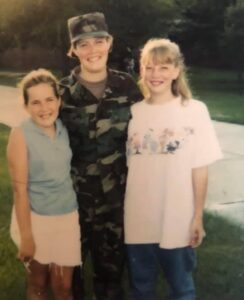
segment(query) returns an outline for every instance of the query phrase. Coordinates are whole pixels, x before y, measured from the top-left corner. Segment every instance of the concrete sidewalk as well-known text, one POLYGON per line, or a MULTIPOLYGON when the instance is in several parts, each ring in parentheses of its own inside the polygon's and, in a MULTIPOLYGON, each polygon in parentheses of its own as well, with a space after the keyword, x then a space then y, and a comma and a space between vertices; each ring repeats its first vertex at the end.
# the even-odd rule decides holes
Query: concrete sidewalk
POLYGON ((23 108, 23 102, 19 93, 19 89, 5 86, 0 86, 0 123, 6 124, 7 125, 11 127, 17 126, 23 119, 27 117, 27 114, 23 108))
POLYGON ((224 154, 224 159, 210 166, 209 187, 206 208, 226 217, 239 224, 244 227, 244 187, 243 183, 244 173, 244 126, 219 122, 213 122, 224 154))
MULTIPOLYGON (((224 154, 224 159, 210 166, 208 195, 207 198, 206 208, 211 211, 224 216, 239 224, 244 227, 244 187, 243 183, 244 173, 244 126, 218 122, 213 122, 224 154)), ((0 123, 6 124, 11 127, 19 124, 27 115, 24 110, 17 89, 3 86, 0 86, 0 123)))

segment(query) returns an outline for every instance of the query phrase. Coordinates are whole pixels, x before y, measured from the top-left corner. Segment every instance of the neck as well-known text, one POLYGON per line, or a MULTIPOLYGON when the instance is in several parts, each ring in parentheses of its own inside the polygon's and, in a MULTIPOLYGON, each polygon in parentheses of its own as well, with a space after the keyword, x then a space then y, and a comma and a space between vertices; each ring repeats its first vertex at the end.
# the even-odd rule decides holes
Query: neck
POLYGON ((175 99, 176 98, 173 94, 171 90, 163 93, 151 93, 151 94, 148 101, 152 104, 163 104, 171 101, 175 99))
POLYGON ((107 77, 107 70, 106 68, 100 71, 94 72, 89 72, 81 68, 80 78, 81 76, 81 78, 88 82, 97 82, 105 80, 107 77))

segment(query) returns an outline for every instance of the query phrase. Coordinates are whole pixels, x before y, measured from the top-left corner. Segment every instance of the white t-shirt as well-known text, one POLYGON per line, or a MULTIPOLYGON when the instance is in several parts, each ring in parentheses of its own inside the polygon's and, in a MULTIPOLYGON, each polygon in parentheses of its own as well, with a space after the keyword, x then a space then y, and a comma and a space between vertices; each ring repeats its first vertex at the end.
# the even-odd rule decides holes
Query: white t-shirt
POLYGON ((190 237, 189 231, 194 209, 194 205, 192 181, 192 169, 207 165, 222 157, 222 155, 207 108, 204 103, 196 100, 189 100, 186 105, 181 103, 181 98, 179 97, 164 104, 149 104, 144 100, 132 106, 132 117, 128 129, 127 152, 128 173, 125 202, 125 244, 150 243, 159 243, 162 248, 169 249, 188 246, 190 237))

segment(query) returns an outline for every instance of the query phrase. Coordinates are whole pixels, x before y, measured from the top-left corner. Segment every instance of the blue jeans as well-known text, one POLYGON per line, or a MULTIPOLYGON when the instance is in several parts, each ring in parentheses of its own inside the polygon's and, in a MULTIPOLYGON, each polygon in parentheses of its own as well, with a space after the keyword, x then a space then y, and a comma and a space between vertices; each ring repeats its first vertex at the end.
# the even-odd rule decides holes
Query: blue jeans
POLYGON ((158 244, 128 244, 126 246, 128 258, 132 292, 131 300, 156 300, 156 284, 159 267, 160 266, 163 271, 170 288, 170 299, 179 300, 195 300, 195 289, 192 276, 192 272, 196 264, 196 255, 194 249, 189 247, 170 249, 161 249, 158 244))

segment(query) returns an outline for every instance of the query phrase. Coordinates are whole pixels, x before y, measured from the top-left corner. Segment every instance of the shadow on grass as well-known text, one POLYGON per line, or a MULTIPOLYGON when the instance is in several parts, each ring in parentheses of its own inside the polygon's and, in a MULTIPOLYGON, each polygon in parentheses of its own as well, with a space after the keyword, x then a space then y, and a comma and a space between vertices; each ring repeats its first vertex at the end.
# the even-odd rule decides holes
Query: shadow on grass
MULTIPOLYGON (((202 246, 197 250, 198 258, 198 265, 194 275, 196 284, 197 296, 197 300, 243 300, 244 288, 243 282, 244 278, 244 263, 243 238, 243 230, 229 223, 225 220, 219 217, 211 215, 206 215, 206 228, 208 235, 202 246)), ((24 300, 25 288, 24 272, 22 266, 15 258, 16 250, 9 238, 8 229, 9 220, 6 225, 1 227, 0 258, 0 281, 1 285, 0 294, 0 299, 5 300, 11 300, 13 299, 24 300)), ((161 276, 158 283, 158 299, 166 299, 167 289, 163 277, 161 276)), ((91 268, 91 263, 89 260, 86 266, 86 271, 89 277, 86 284, 87 290, 90 296, 89 300, 92 300, 91 268)), ((125 272, 124 281, 123 285, 126 289, 126 299, 129 299, 128 296, 129 285, 127 272, 125 272)))
MULTIPOLYGON (((228 221, 221 217, 207 213, 205 217, 205 224, 207 235, 203 244, 197 251, 198 259, 198 265, 194 274, 196 283, 197 295, 197 300, 243 300, 244 290, 244 230, 232 224, 228 221)), ((0 300, 25 300, 25 288, 24 271, 20 263, 16 259, 16 249, 9 237, 9 229, 10 215, 12 204, 12 195, 5 157, 5 150, 9 131, 8 127, 0 124, 0 179, 1 183, 0 188, 0 300)), ((159 299, 166 299, 167 292, 164 280, 161 276, 158 283, 159 299)), ((91 290, 92 286, 91 281, 91 263, 89 260, 85 267, 88 277, 86 285, 90 296, 92 294, 91 290)), ((124 285, 126 289, 126 299, 128 299, 128 275, 125 271, 124 281, 124 285)))

